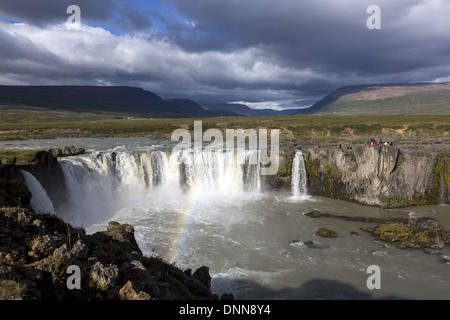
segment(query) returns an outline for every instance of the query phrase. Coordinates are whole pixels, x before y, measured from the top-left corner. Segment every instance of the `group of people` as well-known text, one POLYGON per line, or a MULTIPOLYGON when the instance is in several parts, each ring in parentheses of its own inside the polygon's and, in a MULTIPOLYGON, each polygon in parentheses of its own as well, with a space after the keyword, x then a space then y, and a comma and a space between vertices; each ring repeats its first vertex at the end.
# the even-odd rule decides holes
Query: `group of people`
MULTIPOLYGON (((370 140, 369 139, 365 145, 370 146, 379 146, 383 145, 388 146, 393 146, 393 142, 383 142, 381 138, 379 141, 378 141, 372 138, 370 140)), ((349 143, 347 143, 346 148, 347 150, 351 150, 352 148, 351 144, 349 143)), ((338 145, 339 149, 342 149, 342 144, 340 144, 338 145)))
POLYGON ((382 143, 382 139, 381 138, 379 142, 377 141, 373 138, 372 138, 369 140, 368 141, 367 145, 370 146, 377 146, 382 143))
MULTIPOLYGON (((367 146, 376 146, 383 145, 383 142, 381 138, 380 139, 379 141, 378 141, 373 138, 372 137, 369 141, 368 139, 367 146)), ((393 143, 391 142, 384 142, 384 145, 389 146, 387 145, 393 146, 393 143)))

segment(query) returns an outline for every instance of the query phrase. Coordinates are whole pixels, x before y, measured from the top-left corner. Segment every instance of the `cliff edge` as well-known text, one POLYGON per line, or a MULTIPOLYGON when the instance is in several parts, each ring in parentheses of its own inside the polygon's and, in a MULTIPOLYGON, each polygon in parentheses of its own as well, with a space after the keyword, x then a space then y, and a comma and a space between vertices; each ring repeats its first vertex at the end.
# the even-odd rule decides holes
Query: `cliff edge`
POLYGON ((431 152, 424 150, 402 149, 386 145, 374 147, 368 146, 357 146, 350 150, 337 148, 309 148, 304 153, 304 157, 308 179, 308 190, 311 195, 323 196, 352 201, 364 204, 387 208, 431 204, 450 203, 449 187, 450 183, 450 173, 449 156, 443 153, 431 152))

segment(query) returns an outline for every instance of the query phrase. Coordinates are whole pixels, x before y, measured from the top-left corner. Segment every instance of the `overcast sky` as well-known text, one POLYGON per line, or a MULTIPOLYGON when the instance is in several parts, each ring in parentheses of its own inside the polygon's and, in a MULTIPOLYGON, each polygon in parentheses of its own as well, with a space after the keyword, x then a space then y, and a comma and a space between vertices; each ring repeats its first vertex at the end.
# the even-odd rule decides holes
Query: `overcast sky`
POLYGON ((126 85, 142 87, 164 97, 193 99, 197 101, 226 102, 246 102, 255 107, 276 107, 280 108, 308 106, 333 90, 346 85, 435 81, 450 81, 450 1, 444 0, 186 0, 0 0, 0 84, 53 85, 85 84, 94 85, 126 85), (369 29, 367 8, 375 3, 381 9, 381 29, 369 29), (68 27, 66 8, 74 4, 81 8, 81 27, 68 27))

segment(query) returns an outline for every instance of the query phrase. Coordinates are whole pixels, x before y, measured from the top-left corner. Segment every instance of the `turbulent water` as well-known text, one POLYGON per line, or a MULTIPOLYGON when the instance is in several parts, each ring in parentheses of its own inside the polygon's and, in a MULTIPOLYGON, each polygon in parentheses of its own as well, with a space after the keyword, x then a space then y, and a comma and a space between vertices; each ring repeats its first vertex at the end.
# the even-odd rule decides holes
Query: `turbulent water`
POLYGON ((241 166, 235 152, 219 152, 208 154, 195 154, 183 151, 170 153, 170 145, 145 139, 101 139, 34 141, 0 145, 0 148, 43 148, 70 145, 85 147, 88 151, 85 155, 59 159, 64 175, 65 197, 50 200, 37 182, 30 178, 29 187, 40 191, 33 192, 33 202, 53 201, 55 211, 70 219, 72 224, 84 226, 89 233, 102 229, 112 219, 135 226, 137 241, 146 255, 158 255, 184 269, 208 266, 213 277, 211 290, 216 293, 232 292, 237 299, 364 299, 377 298, 450 299, 449 263, 450 249, 446 248, 426 254, 423 250, 405 250, 377 240, 359 228, 365 223, 322 218, 318 219, 308 218, 304 213, 314 210, 342 215, 380 217, 430 216, 439 220, 445 229, 450 229, 448 206, 442 205, 386 210, 318 197, 308 197, 306 175, 301 151, 297 151, 293 160, 291 192, 269 192, 264 190, 258 164, 250 164, 255 151, 245 151, 240 155, 247 161, 241 166), (372 265, 380 266, 381 273, 381 289, 369 290, 366 284, 368 277, 367 268, 372 265), (315 230, 320 227, 332 229, 338 234, 337 238, 321 238, 315 235, 315 230))

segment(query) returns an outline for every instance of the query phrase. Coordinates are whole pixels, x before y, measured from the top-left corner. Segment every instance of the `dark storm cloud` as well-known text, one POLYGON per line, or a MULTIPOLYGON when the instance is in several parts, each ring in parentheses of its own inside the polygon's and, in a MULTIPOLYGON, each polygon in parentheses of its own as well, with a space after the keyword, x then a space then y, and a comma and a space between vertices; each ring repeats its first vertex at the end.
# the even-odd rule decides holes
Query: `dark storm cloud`
POLYGON ((129 3, 124 0, 43 0, 36 1, 22 0, 10 0, 0 2, 0 15, 11 19, 32 24, 39 26, 45 26, 66 21, 69 16, 66 12, 67 8, 71 5, 78 5, 81 9, 83 23, 92 24, 107 24, 119 29, 126 31, 149 28, 151 23, 147 14, 139 9, 136 5, 129 3))
POLYGON ((71 5, 76 4, 82 8, 83 18, 97 21, 105 21, 112 17, 117 7, 117 1, 113 0, 92 1, 90 0, 78 0, 74 2, 73 0, 41 0, 37 1, 21 0, 16 0, 12 1, 4 1, 0 2, 0 12, 8 17, 24 22, 42 26, 65 21, 67 18, 66 9, 71 5))
POLYGON ((169 14, 151 9, 159 6, 140 7, 125 0, 81 0, 76 3, 68 0, 52 0, 34 1, 16 0, 0 2, 0 17, 7 21, 19 21, 23 24, 2 23, 0 31, 0 82, 35 83, 110 84, 140 86, 168 97, 182 97, 210 101, 245 101, 254 102, 279 101, 278 106, 285 107, 287 102, 301 106, 344 85, 445 80, 450 82, 450 36, 450 3, 445 0, 319 0, 311 1, 289 0, 272 1, 266 0, 171 0, 159 1, 171 8, 169 14), (81 6, 83 27, 79 30, 69 30, 63 26, 68 16, 65 11, 70 3, 81 6), (381 9, 381 30, 369 30, 365 24, 368 18, 367 7, 375 2, 381 9), (113 34, 104 29, 119 31, 113 34))
MULTIPOLYGON (((181 15, 193 23, 183 28, 178 24, 172 28, 172 39, 187 51, 202 51, 207 50, 230 51, 245 47, 260 47, 275 61, 294 70, 309 68, 326 76, 325 82, 341 82, 348 83, 372 77, 376 82, 391 78, 397 74, 399 81, 423 81, 436 79, 434 73, 423 70, 423 77, 409 78, 416 70, 425 69, 448 63, 449 41, 449 23, 443 20, 450 15, 448 4, 444 1, 413 0, 387 1, 376 1, 381 8, 382 30, 369 30, 366 26, 368 15, 366 9, 375 1, 299 1, 295 0, 280 1, 258 0, 213 2, 197 0, 191 1, 173 0, 181 15)), ((445 70, 440 76, 448 75, 445 70)))

